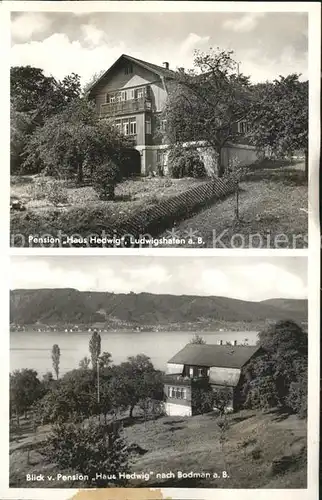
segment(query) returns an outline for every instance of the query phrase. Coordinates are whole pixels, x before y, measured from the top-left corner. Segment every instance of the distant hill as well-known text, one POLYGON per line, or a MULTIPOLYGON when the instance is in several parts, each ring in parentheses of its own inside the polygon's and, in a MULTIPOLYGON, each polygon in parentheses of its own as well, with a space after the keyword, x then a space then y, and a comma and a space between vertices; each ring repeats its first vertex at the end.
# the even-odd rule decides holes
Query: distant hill
POLYGON ((173 323, 183 324, 210 321, 244 322, 271 321, 283 319, 291 319, 298 322, 307 321, 307 300, 273 299, 260 302, 252 302, 223 297, 182 295, 160 295, 145 293, 116 294, 107 292, 83 292, 73 289, 17 289, 10 292, 10 322, 21 325, 32 325, 38 323, 50 325, 69 324, 87 325, 99 322, 107 324, 119 321, 135 325, 165 325, 173 323))

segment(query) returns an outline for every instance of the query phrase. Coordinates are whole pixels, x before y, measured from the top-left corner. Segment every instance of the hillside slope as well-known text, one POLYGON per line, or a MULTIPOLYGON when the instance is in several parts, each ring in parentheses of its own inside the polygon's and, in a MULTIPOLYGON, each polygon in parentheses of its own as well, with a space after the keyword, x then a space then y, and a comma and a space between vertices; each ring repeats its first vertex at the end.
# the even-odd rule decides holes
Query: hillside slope
POLYGON ((242 321, 247 322, 269 320, 292 319, 299 322, 307 320, 307 300, 276 299, 260 302, 253 302, 221 297, 180 295, 158 295, 147 293, 116 294, 107 292, 83 292, 73 289, 47 289, 21 290, 11 290, 10 299, 10 322, 22 325, 30 325, 38 323, 49 324, 91 324, 97 322, 108 323, 110 319, 119 320, 133 324, 156 325, 165 325, 173 323, 195 323, 201 321, 207 321, 218 320, 230 322, 242 321))

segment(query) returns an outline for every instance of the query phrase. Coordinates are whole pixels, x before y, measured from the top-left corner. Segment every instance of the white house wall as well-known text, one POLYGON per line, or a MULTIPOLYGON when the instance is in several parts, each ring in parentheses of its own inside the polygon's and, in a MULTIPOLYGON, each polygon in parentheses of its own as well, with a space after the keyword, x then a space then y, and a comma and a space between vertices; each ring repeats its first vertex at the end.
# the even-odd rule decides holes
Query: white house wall
POLYGON ((239 145, 230 145, 223 148, 222 153, 222 163, 226 168, 229 164, 230 161, 233 165, 237 163, 240 166, 246 166, 255 163, 259 159, 259 155, 254 146, 238 144, 239 145))
POLYGON ((182 364, 176 364, 168 363, 166 373, 169 374, 181 374, 183 371, 184 365, 182 364))
POLYGON ((238 383, 240 376, 240 369, 231 368, 211 367, 210 370, 209 379, 210 383, 222 386, 226 385, 230 387, 235 387, 238 383))
POLYGON ((191 416, 192 412, 190 406, 185 406, 177 404, 167 402, 165 405, 165 410, 167 415, 170 416, 191 416))

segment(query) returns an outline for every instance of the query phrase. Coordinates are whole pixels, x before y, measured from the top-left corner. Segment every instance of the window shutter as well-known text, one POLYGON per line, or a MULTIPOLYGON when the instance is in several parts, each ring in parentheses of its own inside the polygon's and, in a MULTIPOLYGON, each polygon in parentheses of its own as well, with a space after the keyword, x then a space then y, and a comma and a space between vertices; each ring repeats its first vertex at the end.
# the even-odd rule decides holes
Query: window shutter
POLYGON ((149 100, 151 97, 151 86, 149 85, 147 86, 146 87, 146 96, 149 100))

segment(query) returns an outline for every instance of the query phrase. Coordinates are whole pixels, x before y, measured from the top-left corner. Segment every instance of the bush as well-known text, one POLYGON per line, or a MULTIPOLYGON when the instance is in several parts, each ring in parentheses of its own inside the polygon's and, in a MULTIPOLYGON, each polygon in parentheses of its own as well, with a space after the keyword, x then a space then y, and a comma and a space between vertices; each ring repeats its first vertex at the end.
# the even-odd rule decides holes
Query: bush
POLYGON ((67 203, 68 197, 67 190, 62 186, 61 182, 43 177, 39 177, 29 186, 27 191, 33 200, 41 200, 43 199, 48 201, 54 205, 61 203, 67 203))
POLYGON ((297 382, 292 382, 290 385, 289 393, 286 401, 289 407, 301 418, 307 418, 307 401, 308 397, 307 386, 307 375, 301 381, 297 382))
POLYGON ((121 172, 119 166, 111 160, 101 165, 96 167, 93 174, 93 187, 99 196, 100 200, 113 200, 115 197, 115 188, 116 184, 122 180, 121 172))
POLYGON ((171 177, 176 178, 190 177, 199 178, 206 177, 206 172, 204 164, 195 150, 187 148, 177 148, 172 150, 169 154, 169 173, 171 177))
POLYGON ((263 410, 266 410, 273 407, 278 406, 280 402, 278 396, 274 379, 270 376, 262 376, 261 378, 255 379, 250 384, 245 404, 245 407, 252 408, 259 408, 263 410))
POLYGON ((92 478, 96 478, 96 473, 102 471, 109 475, 115 474, 117 479, 121 472, 129 473, 128 461, 129 453, 126 444, 119 431, 111 425, 104 425, 91 422, 87 424, 74 424, 76 423, 55 425, 44 447, 44 454, 47 460, 51 463, 56 463, 61 470, 71 469, 89 477, 89 479, 84 482, 91 487, 96 486, 107 486, 112 483, 113 485, 123 485, 124 481, 118 479, 113 481, 106 479, 98 479, 93 483, 92 478))
POLYGON ((211 412, 213 410, 214 400, 214 394, 210 386, 206 387, 194 388, 192 391, 192 414, 195 415, 211 412))

